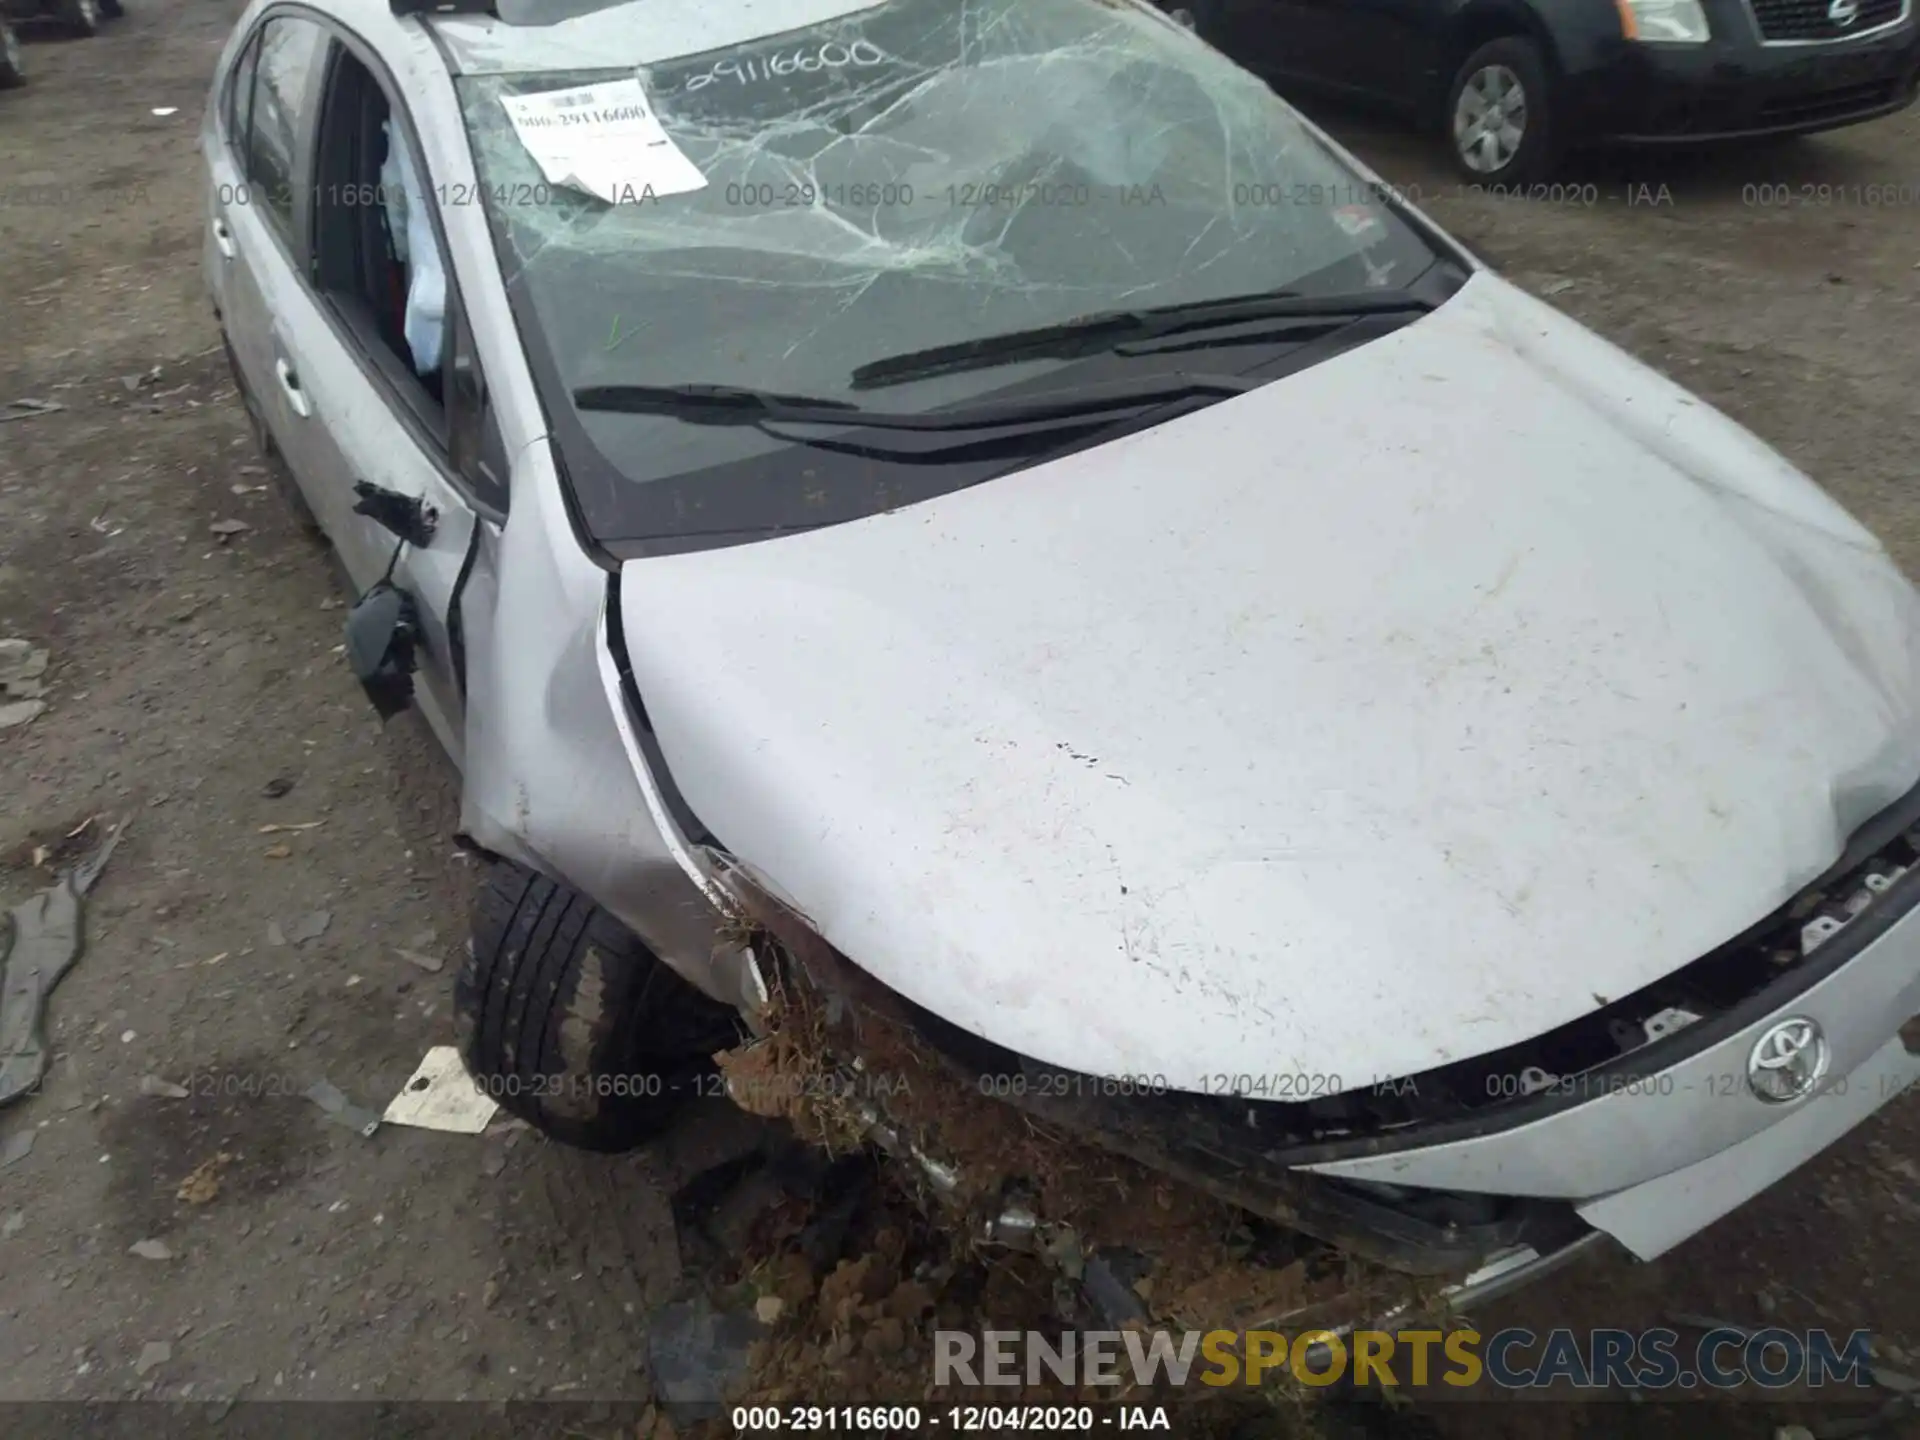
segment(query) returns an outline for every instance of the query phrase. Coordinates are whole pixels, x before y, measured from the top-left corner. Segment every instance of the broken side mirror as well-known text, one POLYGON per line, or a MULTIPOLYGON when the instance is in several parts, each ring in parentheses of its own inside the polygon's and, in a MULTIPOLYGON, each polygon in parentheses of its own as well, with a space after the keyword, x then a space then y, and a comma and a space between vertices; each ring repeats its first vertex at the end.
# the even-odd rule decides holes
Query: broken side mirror
POLYGON ((414 694, 413 674, 417 668, 416 648, 419 632, 417 607, 411 595, 383 580, 367 591, 351 606, 346 619, 346 653, 350 665, 383 723, 410 706, 414 694))
POLYGON ((356 481, 354 488, 357 500, 353 508, 355 514, 367 517, 407 544, 419 548, 430 546, 438 517, 421 497, 405 495, 365 481, 356 481))

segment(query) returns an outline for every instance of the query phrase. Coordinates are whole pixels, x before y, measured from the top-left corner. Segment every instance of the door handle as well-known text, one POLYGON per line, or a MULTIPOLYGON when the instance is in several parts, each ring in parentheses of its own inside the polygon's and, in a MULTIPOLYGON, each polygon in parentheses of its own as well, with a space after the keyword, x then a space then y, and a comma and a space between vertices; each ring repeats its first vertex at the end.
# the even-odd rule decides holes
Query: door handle
POLYGON ((224 258, 230 260, 236 256, 236 247, 231 230, 224 218, 217 218, 212 221, 211 229, 215 243, 224 258))
POLYGON ((275 361, 275 372, 282 389, 296 415, 303 418, 310 416, 312 410, 311 403, 301 386, 298 375, 286 359, 280 358, 275 361))

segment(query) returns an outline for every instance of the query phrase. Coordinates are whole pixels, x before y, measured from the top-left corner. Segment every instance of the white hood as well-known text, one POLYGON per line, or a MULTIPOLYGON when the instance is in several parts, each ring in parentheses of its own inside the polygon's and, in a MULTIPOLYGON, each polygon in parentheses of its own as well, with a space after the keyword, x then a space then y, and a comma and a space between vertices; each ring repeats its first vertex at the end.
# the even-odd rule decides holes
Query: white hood
POLYGON ((1872 537, 1775 453, 1696 399, 1498 279, 1482 274, 1431 317, 1312 369, 1151 430, 908 509, 787 539, 627 564, 621 584, 629 656, 675 783, 711 829, 858 965, 954 1023, 1050 1064, 1201 1089, 1220 1076, 1305 1075, 1318 1093, 1419 1071, 1524 1040, 1665 975, 1755 922, 1837 858, 1847 833, 1920 779, 1916 595, 1872 537))

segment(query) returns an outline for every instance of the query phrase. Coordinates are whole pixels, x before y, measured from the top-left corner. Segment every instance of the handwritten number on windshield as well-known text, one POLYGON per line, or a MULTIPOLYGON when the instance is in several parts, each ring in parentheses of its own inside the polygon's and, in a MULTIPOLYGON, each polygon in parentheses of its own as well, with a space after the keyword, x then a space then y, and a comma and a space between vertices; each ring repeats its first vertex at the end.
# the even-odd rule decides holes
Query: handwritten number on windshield
POLYGON ((808 74, 851 67, 866 69, 886 64, 896 58, 863 38, 851 43, 828 42, 816 47, 743 60, 727 59, 719 61, 708 71, 691 77, 683 88, 684 93, 696 92, 723 78, 732 78, 737 84, 745 85, 770 79, 782 79, 800 73, 808 74))

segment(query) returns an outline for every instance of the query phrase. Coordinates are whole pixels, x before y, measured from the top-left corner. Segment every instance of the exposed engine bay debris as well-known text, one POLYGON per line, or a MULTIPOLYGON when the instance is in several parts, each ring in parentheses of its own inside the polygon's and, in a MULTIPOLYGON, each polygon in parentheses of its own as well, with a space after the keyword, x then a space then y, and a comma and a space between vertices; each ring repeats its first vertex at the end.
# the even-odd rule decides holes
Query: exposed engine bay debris
MULTIPOLYGON (((846 1378, 859 1393, 940 1400, 929 1379, 934 1330, 975 1328, 982 1314, 999 1326, 1057 1333, 1066 1330, 1337 1328, 1408 1302, 1421 1283, 1361 1262, 1128 1159, 1088 1144, 994 1098, 935 1053, 899 1021, 789 975, 773 984, 758 1036, 714 1057, 737 1106, 784 1122, 821 1157, 813 1176, 789 1159, 751 1227, 712 1249, 735 1260, 720 1280, 721 1302, 761 1322, 744 1391, 765 1404, 806 1398, 825 1372, 846 1378)), ((1232 1398, 1169 1387, 1155 1403, 1207 1406, 1230 1431, 1241 1406, 1252 1404, 1273 1424, 1272 1409, 1304 1403, 1284 1382, 1269 1392, 1232 1398)))

